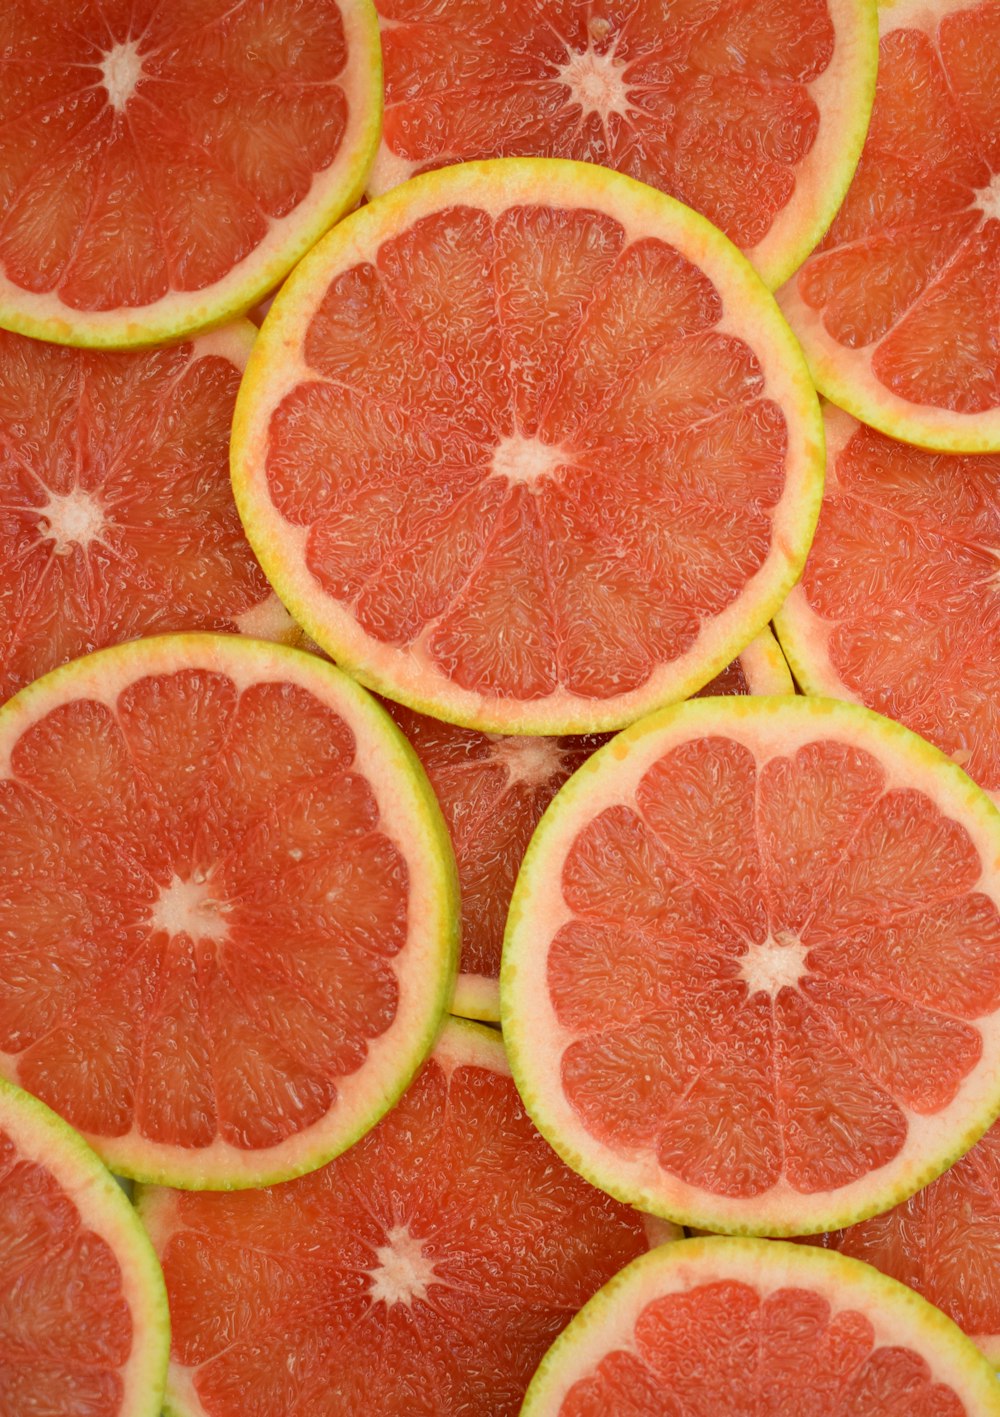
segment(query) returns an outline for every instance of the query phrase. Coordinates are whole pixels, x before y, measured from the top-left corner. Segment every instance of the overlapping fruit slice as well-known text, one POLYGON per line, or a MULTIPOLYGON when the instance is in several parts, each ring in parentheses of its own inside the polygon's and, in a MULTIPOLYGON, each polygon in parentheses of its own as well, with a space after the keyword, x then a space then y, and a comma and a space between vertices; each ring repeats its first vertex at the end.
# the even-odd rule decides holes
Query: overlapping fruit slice
POLYGON ((759 632, 799 574, 817 514, 822 472, 821 428, 813 387, 777 308, 739 254, 698 215, 628 178, 584 164, 527 159, 465 165, 418 178, 346 218, 281 289, 255 347, 238 400, 233 447, 234 488, 247 533, 279 595, 315 641, 366 684, 423 712, 491 732, 580 733, 621 726, 646 708, 698 690, 759 632))
POLYGON ((825 699, 700 699, 653 716, 621 734, 568 783, 537 829, 514 893, 501 973, 501 1013, 515 1079, 540 1129, 568 1161, 611 1192, 647 1209, 706 1229, 792 1236, 841 1227, 904 1200, 972 1146, 1000 1111, 1000 815, 963 772, 910 731, 856 706, 825 699))
POLYGON ((69 3, 5 0, 2 35, 4 76, 0 108, 0 325, 42 338, 70 344, 137 345, 172 338, 243 311, 273 287, 331 223, 359 197, 377 143, 381 116, 381 71, 376 18, 368 0, 156 0, 75 0, 69 3))
POLYGON ((880 8, 881 40, 877 92, 868 138, 850 190, 823 243, 778 297, 804 348, 820 390, 836 403, 884 433, 927 447, 956 452, 1000 451, 1000 66, 1000 2, 994 0, 901 0, 880 8))
POLYGON ((128 1201, 90 1148, 60 1119, 26 1093, 0 1081, 0 1409, 6 1417, 56 1417, 160 1417, 168 1358, 169 1322, 162 1275, 151 1245, 128 1201))
POLYGON ((182 345, 148 352, 110 353, 70 350, 0 331, 0 701, 66 660, 137 636, 180 630, 243 631, 259 638, 292 638, 298 631, 270 589, 242 532, 228 477, 229 433, 238 385, 256 332, 242 320, 182 345))
POLYGON ((904 445, 856 423, 850 416, 826 406, 828 469, 821 518, 804 574, 777 618, 778 632, 801 685, 809 692, 859 701, 909 726, 947 753, 1000 803, 1000 455, 940 455, 904 445))
POLYGON ((791 1412, 856 1417, 989 1417, 1000 1412, 1000 1388, 991 1369, 954 1324, 902 1286, 862 1264, 831 1253, 757 1240, 706 1239, 666 1246, 636 1260, 588 1303, 546 1355, 526 1399, 522 1417, 672 1417, 716 1413, 785 1417, 791 1412))
MULTIPOLYGON (((499 1019, 498 977, 504 928, 515 879, 531 834, 556 791, 608 736, 598 735, 551 737, 490 735, 435 720, 390 702, 387 707, 410 741, 427 772, 447 822, 456 858, 462 899, 462 943, 460 971, 451 1010, 460 1015, 491 1020, 499 1019)), ((700 694, 790 694, 794 686, 780 650, 770 631, 763 631, 736 660, 702 690, 700 694)))
POLYGON ((705 214, 746 252, 767 283, 777 285, 799 265, 825 230, 843 197, 861 151, 874 92, 877 40, 875 6, 867 0, 731 0, 678 4, 673 0, 618 0, 585 6, 570 0, 378 0, 387 90, 382 140, 369 186, 378 194, 416 173, 471 159, 533 155, 581 159, 616 169, 671 194, 705 214))
POLYGON ((511 1080, 499 1036, 479 1025, 452 1021, 423 1070, 393 1111, 355 1147, 321 1170, 280 1187, 230 1196, 143 1190, 139 1208, 163 1262, 174 1326, 168 1398, 175 1417, 242 1417, 247 1412, 328 1414, 337 1417, 365 1413, 513 1417, 542 1353, 572 1315, 618 1268, 674 1232, 595 1190, 559 1162, 528 1120, 511 1080))
POLYGON ((89 1138, 111 1166, 127 1175, 185 1186, 247 1186, 302 1173, 350 1145, 392 1105, 426 1055, 452 991, 457 951, 457 892, 446 830, 420 765, 385 713, 349 679, 312 655, 239 637, 196 635, 141 640, 78 660, 35 683, 0 711, 0 938, 0 1071, 46 1101, 89 1138))

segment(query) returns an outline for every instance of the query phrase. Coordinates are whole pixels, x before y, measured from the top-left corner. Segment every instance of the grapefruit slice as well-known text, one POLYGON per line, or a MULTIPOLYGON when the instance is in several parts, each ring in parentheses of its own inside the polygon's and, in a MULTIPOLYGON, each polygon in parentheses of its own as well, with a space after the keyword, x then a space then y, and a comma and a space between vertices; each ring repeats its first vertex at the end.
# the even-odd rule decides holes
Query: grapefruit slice
POLYGON ((643 0, 583 6, 572 0, 508 0, 502 5, 470 0, 377 0, 385 65, 385 121, 369 190, 380 194, 409 176, 454 162, 504 156, 544 156, 580 159, 616 169, 671 194, 703 213, 743 249, 768 285, 779 285, 811 251, 838 209, 861 151, 875 88, 877 21, 873 0, 754 0, 706 4, 643 0))
POLYGON ((862 702, 916 730, 959 763, 1000 805, 1000 657, 1000 455, 937 455, 896 442, 827 405, 828 474, 819 526, 803 577, 776 618, 778 632, 799 682, 806 692, 862 702))
POLYGON ((164 1266, 174 1327, 167 1402, 174 1417, 242 1417, 246 1413, 411 1414, 515 1417, 531 1374, 551 1341, 571 1317, 621 1266, 675 1232, 596 1191, 558 1161, 530 1123, 516 1094, 498 1034, 479 1025, 453 1021, 444 1030, 429 1061, 396 1108, 353 1149, 316 1173, 270 1190, 228 1196, 143 1189, 138 1205, 164 1266))
POLYGON ((237 404, 232 451, 235 496, 250 540, 278 594, 316 643, 370 688, 436 717, 492 732, 581 733, 617 727, 654 705, 690 694, 723 668, 762 629, 801 571, 821 497, 822 431, 815 395, 796 345, 770 297, 735 248, 702 218, 665 196, 615 173, 581 163, 525 159, 469 164, 420 177, 347 217, 283 285, 254 348, 237 404))
MULTIPOLYGON (((454 1014, 493 1021, 499 1020, 499 969, 504 926, 516 876, 530 837, 556 791, 608 736, 598 735, 552 737, 496 736, 459 728, 389 702, 385 705, 410 741, 427 773, 446 820, 456 858, 462 899, 462 941, 460 971, 451 1007, 454 1014)), ((792 694, 792 680, 780 650, 770 631, 765 631, 700 694, 792 694)))
POLYGON ((868 138, 850 190, 823 243, 779 295, 822 393, 863 421, 894 437, 947 452, 1000 451, 1000 295, 996 275, 1000 262, 1000 10, 999 0, 899 0, 880 7, 881 42, 876 99, 868 138))
POLYGON ((780 1243, 730 1238, 689 1240, 641 1256, 592 1299, 551 1347, 529 1389, 522 1417, 675 1417, 712 1412, 770 1417, 833 1414, 855 1417, 995 1417, 1000 1411, 1000 1386, 988 1364, 954 1324, 908 1289, 865 1265, 836 1254, 780 1243))
POLYGON ((0 908, 0 1071, 46 1101, 85 1134, 111 1167, 127 1176, 198 1188, 258 1185, 313 1169, 357 1139, 393 1104, 427 1054, 453 988, 457 949, 457 892, 447 833, 419 763, 386 714, 346 676, 310 654, 232 636, 192 635, 137 641, 78 660, 38 681, 0 710, 0 876, 6 884, 0 908))
POLYGON ((515 1079, 537 1126, 566 1160, 613 1195, 686 1224, 715 1231, 795 1235, 839 1228, 902 1201, 969 1149, 1000 1112, 1000 814, 962 771, 907 729, 860 708, 828 699, 700 699, 648 718, 601 749, 555 798, 529 846, 511 904, 501 972, 501 1014, 515 1079))
POLYGON ((1000 1125, 995 1125, 968 1153, 938 1179, 899 1206, 883 1214, 812 1241, 864 1261, 909 1286, 954 1319, 995 1367, 1000 1366, 1000 1300, 996 1280, 1000 1258, 1000 1125))
POLYGON ((55 1115, 28 1094, 0 1080, 0 1409, 6 1417, 42 1417, 73 1413, 73 1417, 160 1417, 170 1344, 167 1299, 158 1260, 130 1204, 91 1149, 55 1115))
POLYGON ((257 638, 294 639, 298 629, 268 585, 246 541, 232 497, 228 471, 229 435, 237 388, 256 333, 248 322, 239 321, 174 348, 145 352, 112 353, 70 350, 0 331, 0 701, 54 667, 90 651, 142 635, 181 630, 243 631, 257 638))
POLYGON ((4 84, 0 112, 0 326, 69 345, 130 346, 168 340, 243 312, 269 291, 360 194, 377 144, 381 118, 381 68, 376 16, 368 0, 185 0, 109 5, 102 0, 40 6, 34 0, 5 0, 3 20, 4 84))

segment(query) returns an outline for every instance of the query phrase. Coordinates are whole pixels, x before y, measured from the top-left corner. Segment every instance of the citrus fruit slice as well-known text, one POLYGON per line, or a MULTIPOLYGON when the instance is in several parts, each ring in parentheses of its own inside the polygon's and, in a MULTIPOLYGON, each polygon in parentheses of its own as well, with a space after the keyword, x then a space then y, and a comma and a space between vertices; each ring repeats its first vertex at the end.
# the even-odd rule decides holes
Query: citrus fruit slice
POLYGON ((44 1417, 48 1414, 71 1414, 75 1417, 160 1417, 169 1349, 169 1318, 162 1274, 152 1247, 128 1200, 95 1155, 65 1123, 28 1094, 0 1080, 0 1409, 6 1417, 44 1417))
POLYGON ((368 0, 184 0, 109 5, 102 0, 40 6, 33 0, 6 0, 3 18, 4 83, 0 111, 0 325, 59 343, 122 346, 168 340, 242 312, 270 290, 362 191, 381 123, 381 68, 376 16, 368 0))
POLYGON ((800 354, 774 303, 735 248, 702 218, 651 188, 589 164, 514 158, 453 168, 415 179, 347 217, 283 285, 254 347, 237 403, 232 452, 235 495, 249 538, 278 594, 316 643, 369 687, 436 717, 496 732, 582 733, 620 726, 654 704, 688 695, 722 669, 760 631, 800 573, 821 499, 823 426, 800 354))
POLYGON ((559 1162, 531 1124, 518 1100, 498 1034, 479 1025, 453 1021, 444 1030, 429 1061, 394 1110, 354 1148, 318 1172, 279 1187, 232 1196, 143 1189, 138 1205, 164 1266, 174 1329, 167 1398, 175 1417, 241 1417, 246 1411, 355 1417, 359 1413, 514 1416, 538 1360, 569 1318, 621 1266, 674 1232, 600 1193, 559 1162))
POLYGON ((824 241, 778 296, 824 394, 863 421, 897 438, 948 452, 1000 451, 1000 304, 996 276, 1000 260, 1000 16, 999 0, 899 0, 880 7, 881 42, 876 99, 866 145, 849 192, 824 241))
POLYGON ((383 135, 368 190, 379 194, 416 173, 471 159, 535 155, 586 160, 616 169, 668 193, 703 213, 744 250, 767 283, 775 286, 792 273, 824 233, 845 193, 862 147, 875 88, 877 24, 874 0, 741 0, 726 4, 640 0, 584 6, 572 1, 507 0, 503 5, 471 0, 376 0, 382 32, 386 90, 383 135))
POLYGON ((827 405, 828 472, 819 527, 802 579, 776 618, 779 636, 804 691, 862 702, 919 732, 952 757, 1000 804, 1000 726, 995 709, 1000 699, 1000 599, 997 594, 1000 550, 1000 456, 931 453, 894 441, 827 405))
POLYGON ((898 1207, 842 1230, 810 1240, 864 1261, 910 1286, 952 1318, 995 1366, 1000 1366, 1000 1299, 995 1278, 1000 1260, 1000 1125, 995 1125, 971 1150, 940 1177, 898 1207))
MULTIPOLYGON (((526 846, 544 810, 560 786, 607 739, 607 735, 547 737, 484 734, 476 730, 462 729, 387 701, 386 707, 409 739, 428 775, 448 825, 457 865, 462 899, 462 941, 460 971, 451 1008, 455 1014, 494 1021, 500 1019, 498 978, 503 934, 512 890, 526 846)), ((770 631, 765 631, 700 694, 792 694, 792 681, 780 649, 770 631)))
POLYGON ((588 1303, 547 1353, 528 1391, 522 1417, 677 1417, 710 1412, 775 1417, 793 1413, 855 1417, 995 1417, 1000 1411, 1000 1386, 988 1364, 953 1323, 911 1291, 868 1266, 835 1254, 782 1243, 727 1238, 690 1240, 665 1246, 636 1260, 588 1303))
POLYGON ((233 500, 228 473, 229 434, 238 385, 256 332, 247 322, 239 321, 174 348, 125 353, 71 350, 0 331, 0 701, 59 664, 93 650, 145 634, 185 630, 243 631, 259 638, 293 638, 297 628, 268 585, 246 541, 233 500))
POLYGON ((424 774, 405 741, 378 705, 334 667, 300 651, 232 636, 192 635, 137 641, 78 660, 38 681, 0 710, 0 873, 6 885, 0 908, 0 1070, 50 1104, 85 1135, 115 1171, 196 1188, 258 1185, 314 1168, 353 1142, 392 1105, 428 1052, 454 985, 458 903, 448 837, 424 774))
POLYGON ((515 1078, 536 1124, 568 1162, 610 1193, 679 1221, 715 1231, 787 1235, 839 1228, 903 1200, 970 1148, 1000 1111, 1000 814, 962 771, 910 731, 859 707, 828 699, 699 699, 648 718, 601 749, 555 798, 529 846, 511 904, 501 972, 501 1014, 515 1078))

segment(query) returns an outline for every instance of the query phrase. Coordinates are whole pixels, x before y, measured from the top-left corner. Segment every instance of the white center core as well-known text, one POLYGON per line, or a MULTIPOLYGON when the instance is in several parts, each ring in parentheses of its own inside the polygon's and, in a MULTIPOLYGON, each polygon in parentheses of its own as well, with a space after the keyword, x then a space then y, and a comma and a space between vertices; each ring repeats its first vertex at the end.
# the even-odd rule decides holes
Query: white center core
POLYGON ((371 1287, 369 1295, 373 1302, 383 1302, 390 1306, 399 1303, 411 1305, 416 1301, 425 1299, 429 1285, 436 1278, 433 1264, 424 1256, 422 1243, 411 1235, 407 1227, 403 1225, 390 1228, 387 1233, 387 1243, 375 1250, 377 1266, 370 1271, 371 1287))
POLYGON ((537 438, 515 435, 501 440, 493 455, 492 470, 495 474, 506 478, 511 482, 535 483, 540 477, 551 475, 566 459, 560 448, 548 444, 537 438))
POLYGON ((493 755, 508 771, 508 784, 524 782, 532 786, 544 784, 561 768, 562 753, 555 740, 543 737, 516 737, 506 736, 493 739, 493 755))
POLYGON ((138 53, 138 41, 129 41, 115 45, 106 53, 101 65, 103 83, 112 107, 119 112, 123 110, 134 92, 142 72, 142 63, 138 53))
POLYGON ((793 935, 780 932, 778 938, 771 937, 759 944, 751 944, 739 961, 741 974, 748 987, 750 996, 764 991, 773 998, 785 987, 797 988, 803 977, 809 973, 804 961, 808 951, 793 935))
POLYGON ((44 539, 53 541, 56 554, 66 555, 76 543, 85 548, 93 541, 99 539, 104 529, 106 519, 100 504, 94 496, 82 490, 75 490, 65 494, 50 492, 48 502, 38 510, 43 523, 40 529, 44 539))
POLYGON ((975 205, 981 208, 986 219, 1000 219, 1000 172, 993 176, 990 183, 976 191, 973 198, 975 205))
POLYGON ((193 939, 220 941, 227 936, 223 905, 217 900, 211 882, 197 874, 187 881, 175 874, 167 887, 161 888, 160 895, 152 910, 152 924, 155 930, 163 930, 172 935, 186 933, 193 939))
POLYGON ((624 75, 625 63, 614 58, 613 54, 599 54, 590 49, 571 54, 559 68, 558 80, 569 88, 572 101, 581 106, 585 113, 595 112, 604 124, 613 112, 626 118, 630 105, 624 75))

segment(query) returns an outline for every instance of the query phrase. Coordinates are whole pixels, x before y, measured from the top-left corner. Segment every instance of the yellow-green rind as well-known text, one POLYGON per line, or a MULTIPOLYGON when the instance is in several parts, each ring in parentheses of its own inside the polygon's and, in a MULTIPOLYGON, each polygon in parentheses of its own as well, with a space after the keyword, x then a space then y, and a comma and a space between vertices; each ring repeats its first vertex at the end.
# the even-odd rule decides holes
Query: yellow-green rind
POLYGON ((46 1167, 79 1210, 83 1225, 100 1236, 110 1247, 121 1268, 123 1291, 129 1306, 133 1327, 132 1351, 123 1374, 124 1392, 120 1417, 159 1417, 166 1380, 170 1342, 170 1322, 167 1295, 161 1268, 151 1242, 124 1192, 83 1138, 45 1104, 5 1079, 0 1077, 0 1129, 12 1138, 21 1155, 46 1167))
MULTIPOLYGON (((911 1345, 929 1362, 934 1380, 952 1385, 971 1417, 1000 1417, 1000 1383, 989 1363, 955 1323, 909 1288, 863 1262, 830 1250, 757 1239, 714 1237, 684 1240, 638 1257, 608 1283, 580 1310, 548 1351, 530 1383, 520 1417, 557 1417, 565 1393, 573 1383, 589 1375, 607 1352, 622 1347, 618 1332, 607 1332, 617 1310, 621 1313, 619 1328, 631 1309, 637 1313, 661 1293, 683 1292, 699 1284, 726 1277, 758 1287, 770 1283, 775 1288, 791 1285, 820 1291, 826 1299, 840 1299, 839 1309, 861 1310, 873 1325, 877 1346, 911 1345), (883 1338, 879 1329, 891 1329, 883 1338)), ((807 1375, 803 1375, 804 1399, 808 1394, 807 1375)), ((797 1408, 791 1394, 789 1412, 797 1408)))
POLYGON ((537 1128, 567 1165, 615 1198, 679 1224, 715 1234, 786 1237, 838 1230, 894 1207, 934 1180, 970 1149, 1000 1115, 1000 1021, 993 1072, 981 1064, 965 1079, 983 1079, 982 1097, 969 1117, 949 1131, 947 1142, 903 1162, 886 1164, 887 1179, 871 1181, 872 1174, 837 1190, 797 1199, 802 1208, 796 1211, 788 1197, 729 1203, 697 1188, 697 1206, 677 1204, 678 1184, 667 1179, 654 1188, 634 1182, 620 1156, 588 1135, 578 1121, 572 1141, 552 1115, 560 1104, 539 1083, 544 1040, 524 1019, 537 995, 523 976, 534 967, 543 970, 549 942, 545 921, 533 911, 533 897, 556 889, 564 857, 561 846, 578 818, 581 826, 589 817, 594 779, 613 778, 617 766, 644 753, 654 762, 660 740, 673 728, 693 734, 732 731, 738 740, 740 720, 774 721, 775 749, 792 752, 795 732, 815 723, 810 739, 843 729, 843 739, 867 748, 892 767, 907 766, 906 781, 944 802, 972 836, 984 863, 979 888, 1000 904, 1000 813, 987 796, 951 759, 909 729, 862 706, 820 697, 735 697, 695 699, 663 709, 624 730, 587 760, 553 798, 530 842, 514 890, 505 935, 500 975, 501 1025, 515 1083, 537 1128), (593 1159, 603 1149, 604 1161, 593 1159))
POLYGON ((250 544, 279 597, 312 640, 365 687, 427 715, 486 732, 555 735, 615 730, 663 704, 688 697, 724 669, 766 626, 802 572, 821 508, 825 463, 823 426, 818 400, 799 346, 762 281, 738 249, 707 220, 670 197, 609 169, 561 159, 513 158, 463 164, 416 177, 352 213, 319 243, 284 284, 265 320, 242 381, 234 415, 231 456, 234 497, 250 544), (652 232, 707 269, 724 299, 723 330, 733 327, 761 353, 761 336, 772 357, 770 376, 784 381, 789 396, 782 405, 790 426, 790 482, 775 513, 777 529, 769 558, 738 599, 709 624, 713 645, 683 669, 661 665, 642 689, 599 702, 566 693, 566 707, 482 697, 459 689, 442 676, 430 686, 406 682, 409 671, 386 673, 374 664, 373 641, 321 590, 282 540, 283 520, 272 506, 262 477, 270 416, 279 399, 309 375, 298 355, 306 328, 335 273, 367 257, 381 242, 409 226, 414 219, 456 201, 498 212, 520 200, 605 210, 624 225, 629 240, 652 232))
MULTIPOLYGON (((364 1072, 375 1052, 392 1052, 394 1061, 388 1081, 347 1126, 333 1128, 326 1118, 274 1147, 247 1152, 223 1143, 215 1144, 218 1159, 209 1160, 190 1149, 152 1142, 133 1133, 124 1138, 85 1137, 111 1169, 132 1180, 183 1189, 244 1189, 271 1185, 316 1169, 357 1142, 400 1098, 432 1049, 452 996, 458 965, 460 908, 458 880, 450 838, 436 798, 416 753, 386 711, 362 688, 326 660, 290 646, 240 636, 193 633, 153 637, 107 648, 58 668, 21 691, 0 710, 0 775, 8 773, 10 749, 22 732, 52 708, 85 692, 112 702, 123 687, 142 675, 200 666, 230 674, 238 685, 257 683, 267 674, 307 686, 345 718, 368 758, 377 744, 381 782, 373 782, 374 762, 367 763, 367 777, 384 809, 391 780, 391 805, 411 829, 406 858, 412 891, 421 893, 416 905, 411 894, 411 916, 419 909, 426 911, 426 926, 403 948, 427 955, 415 1020, 407 1037, 395 1040, 393 1032, 405 1004, 402 993, 395 1020, 384 1035, 369 1041, 368 1060, 353 1078, 364 1072), (416 853, 423 859, 414 871, 416 853)), ((16 1055, 0 1054, 0 1077, 16 1078, 16 1055)), ((410 982, 419 982, 410 963, 410 982)))
POLYGON ((360 201, 378 147, 382 123, 383 85, 380 33, 373 0, 338 0, 349 43, 345 72, 359 78, 348 97, 349 127, 332 167, 316 174, 309 194, 300 205, 310 207, 308 215, 289 225, 289 233, 264 260, 259 258, 260 245, 225 277, 202 291, 169 293, 151 306, 125 308, 111 312, 77 312, 57 301, 60 313, 45 313, 42 307, 54 297, 35 296, 6 280, 0 270, 0 328, 54 343, 92 348, 123 349, 173 343, 240 317, 273 290, 329 228, 360 201))
POLYGON ((451 1014, 461 1019, 499 1023, 500 1017, 498 980, 485 975, 460 972, 456 981, 455 989, 450 1008, 451 1014))

